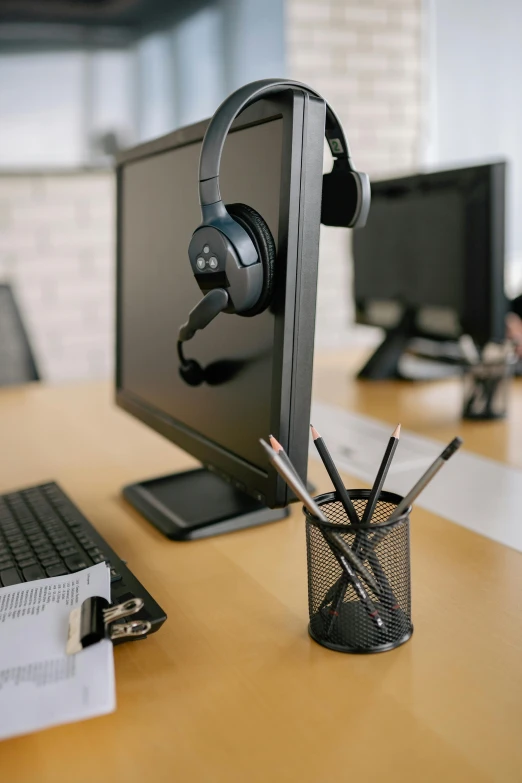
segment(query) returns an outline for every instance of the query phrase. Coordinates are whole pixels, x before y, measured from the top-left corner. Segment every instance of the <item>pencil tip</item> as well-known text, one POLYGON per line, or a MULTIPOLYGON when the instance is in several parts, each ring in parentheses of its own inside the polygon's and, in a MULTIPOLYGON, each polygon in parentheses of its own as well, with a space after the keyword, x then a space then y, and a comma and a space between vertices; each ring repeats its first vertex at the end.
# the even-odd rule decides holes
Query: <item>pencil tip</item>
POLYGON ((282 446, 276 438, 272 435, 269 436, 270 443, 273 449, 277 452, 279 452, 283 450, 282 446))
POLYGON ((398 439, 400 438, 401 428, 401 424, 399 423, 395 429, 392 435, 392 437, 398 439))
POLYGON ((321 437, 320 436, 318 432, 314 427, 313 425, 310 425, 311 427, 312 436, 314 441, 321 437))

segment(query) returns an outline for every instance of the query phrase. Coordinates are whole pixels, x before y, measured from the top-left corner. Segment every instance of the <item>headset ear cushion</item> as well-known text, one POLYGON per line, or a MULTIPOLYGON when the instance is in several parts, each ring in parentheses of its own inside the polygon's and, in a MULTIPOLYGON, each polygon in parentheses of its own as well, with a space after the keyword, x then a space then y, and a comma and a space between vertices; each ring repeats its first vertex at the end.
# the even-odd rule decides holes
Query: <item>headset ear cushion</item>
POLYGON ((273 293, 274 285, 276 250, 275 243, 268 225, 260 214, 250 206, 239 203, 225 205, 228 212, 232 218, 246 230, 253 242, 263 267, 263 281, 261 293, 258 302, 249 310, 239 314, 248 317, 256 315, 264 311, 270 305, 273 293))

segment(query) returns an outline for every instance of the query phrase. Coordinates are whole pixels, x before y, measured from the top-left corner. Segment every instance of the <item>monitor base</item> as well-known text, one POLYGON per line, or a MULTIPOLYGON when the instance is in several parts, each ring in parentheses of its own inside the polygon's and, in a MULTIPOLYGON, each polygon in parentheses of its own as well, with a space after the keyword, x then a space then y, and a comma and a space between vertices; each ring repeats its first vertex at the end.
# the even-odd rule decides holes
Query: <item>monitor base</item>
POLYGON ((289 509, 271 509, 206 468, 188 471, 147 480, 124 487, 122 492, 125 499, 168 538, 174 540, 191 540, 208 537, 281 520, 289 515, 289 509))
POLYGON ((415 333, 415 313, 407 309, 399 323, 395 328, 387 330, 384 340, 380 344, 357 375, 358 379, 371 380, 386 380, 401 379, 399 364, 401 358, 415 333))
POLYGON ((431 381, 447 379, 462 375, 464 359, 458 341, 419 339, 415 324, 415 313, 407 310, 398 326, 386 332, 386 336, 360 371, 357 377, 364 380, 386 380, 431 381))
POLYGON ((429 359, 420 354, 413 352, 408 352, 402 356, 399 365, 398 378, 402 380, 411 381, 420 381, 424 382, 445 380, 455 378, 462 376, 462 368, 452 364, 446 363, 441 360, 429 359))

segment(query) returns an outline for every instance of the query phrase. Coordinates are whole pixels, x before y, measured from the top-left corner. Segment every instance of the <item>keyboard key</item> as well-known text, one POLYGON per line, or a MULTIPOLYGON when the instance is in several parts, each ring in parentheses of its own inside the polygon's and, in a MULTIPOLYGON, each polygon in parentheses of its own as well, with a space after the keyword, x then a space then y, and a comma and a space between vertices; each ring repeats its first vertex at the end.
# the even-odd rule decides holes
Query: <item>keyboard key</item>
POLYGON ((28 543, 26 539, 25 538, 20 540, 15 543, 11 543, 11 548, 14 550, 27 548, 28 547, 28 543))
POLYGON ((40 534, 36 535, 37 534, 33 535, 29 535, 28 538, 30 542, 31 542, 33 546, 37 547, 42 544, 46 544, 48 541, 48 539, 40 534))
POLYGON ((32 551, 30 548, 26 547, 22 547, 18 548, 13 548, 13 553, 17 559, 29 557, 33 556, 32 555, 32 551))
POLYGON ((15 540, 20 536, 20 532, 18 529, 8 528, 4 527, 3 531, 6 539, 8 541, 15 540))
POLYGON ((92 563, 86 562, 87 558, 85 558, 80 555, 74 555, 65 559, 65 563, 68 568, 71 572, 75 572, 83 569, 88 567, 92 563))
POLYGON ((121 580, 122 578, 121 574, 119 574, 113 567, 110 572, 111 583, 121 580))
POLYGON ((17 564, 19 565, 21 561, 23 561, 29 559, 34 559, 33 553, 30 551, 26 551, 28 552, 18 553, 14 554, 14 558, 17 564))
POLYGON ((96 564, 102 562, 106 560, 105 556, 101 553, 99 554, 91 555, 92 561, 96 564))
POLYGON ((46 578, 46 574, 40 565, 36 564, 23 569, 23 573, 26 581, 31 581, 39 579, 46 578))
POLYGON ((3 586, 8 586, 20 583, 22 579, 17 569, 15 568, 11 568, 0 571, 0 581, 3 586))
POLYGON ((39 550, 35 550, 35 554, 38 560, 40 561, 56 557, 58 556, 57 552, 53 549, 49 550, 41 550, 37 549, 39 550))
POLYGON ((0 560, 0 571, 7 568, 14 566, 14 561, 10 558, 4 558, 0 560))
POLYGON ((45 544, 34 548, 40 557, 49 556, 52 554, 55 554, 56 550, 54 548, 51 544, 45 544))
POLYGON ((61 562, 60 558, 56 555, 52 555, 44 558, 40 558, 40 560, 41 564, 45 567, 51 566, 61 562))
POLYGON ((51 536, 52 541, 57 548, 60 549, 60 547, 64 548, 65 547, 70 546, 70 539, 61 535, 59 536, 51 536))
POLYGON ((24 529, 25 535, 28 537, 33 535, 37 535, 39 534, 39 530, 37 526, 25 526, 24 529))
POLYGON ((17 559, 17 563, 19 567, 23 569, 27 567, 27 566, 31 566, 37 564, 37 561, 33 558, 26 558, 24 559, 17 559))
POLYGON ((67 546, 63 547, 57 547, 59 552, 62 557, 67 557, 73 555, 79 555, 80 553, 77 547, 73 546, 67 546))
POLYGON ((68 574, 68 570, 65 568, 63 564, 60 563, 49 566, 46 570, 48 577, 53 577, 68 574))

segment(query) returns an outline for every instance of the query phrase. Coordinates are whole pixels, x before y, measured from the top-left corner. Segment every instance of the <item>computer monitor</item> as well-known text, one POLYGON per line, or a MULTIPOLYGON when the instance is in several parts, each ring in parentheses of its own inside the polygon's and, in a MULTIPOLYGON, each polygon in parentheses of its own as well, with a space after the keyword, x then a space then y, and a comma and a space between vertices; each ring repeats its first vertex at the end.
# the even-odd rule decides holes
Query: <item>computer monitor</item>
POLYGON ((417 175, 372 183, 372 207, 365 231, 353 233, 354 289, 357 322, 382 327, 387 331, 386 338, 360 373, 360 377, 373 378, 397 377, 400 356, 413 338, 428 338, 432 340, 455 341, 463 334, 469 334, 479 346, 504 339, 506 306, 504 291, 505 161, 470 167, 417 175))
POLYGON ((179 328, 201 296, 188 259, 188 246, 193 232, 201 221, 197 186, 200 149, 207 122, 201 122, 124 153, 117 162, 117 332, 116 399, 118 405, 198 459, 204 468, 135 484, 124 489, 125 497, 170 538, 194 538, 282 518, 281 509, 293 498, 265 456, 258 439, 274 434, 284 446, 302 477, 306 477, 309 430, 325 111, 324 102, 288 92, 274 99, 258 101, 240 115, 226 141, 221 168, 221 190, 225 203, 246 203, 260 212, 269 226, 277 245, 275 294, 268 310, 251 318, 222 313, 187 345, 186 354, 206 366, 218 362, 226 369, 195 388, 180 377, 176 345, 179 328))

